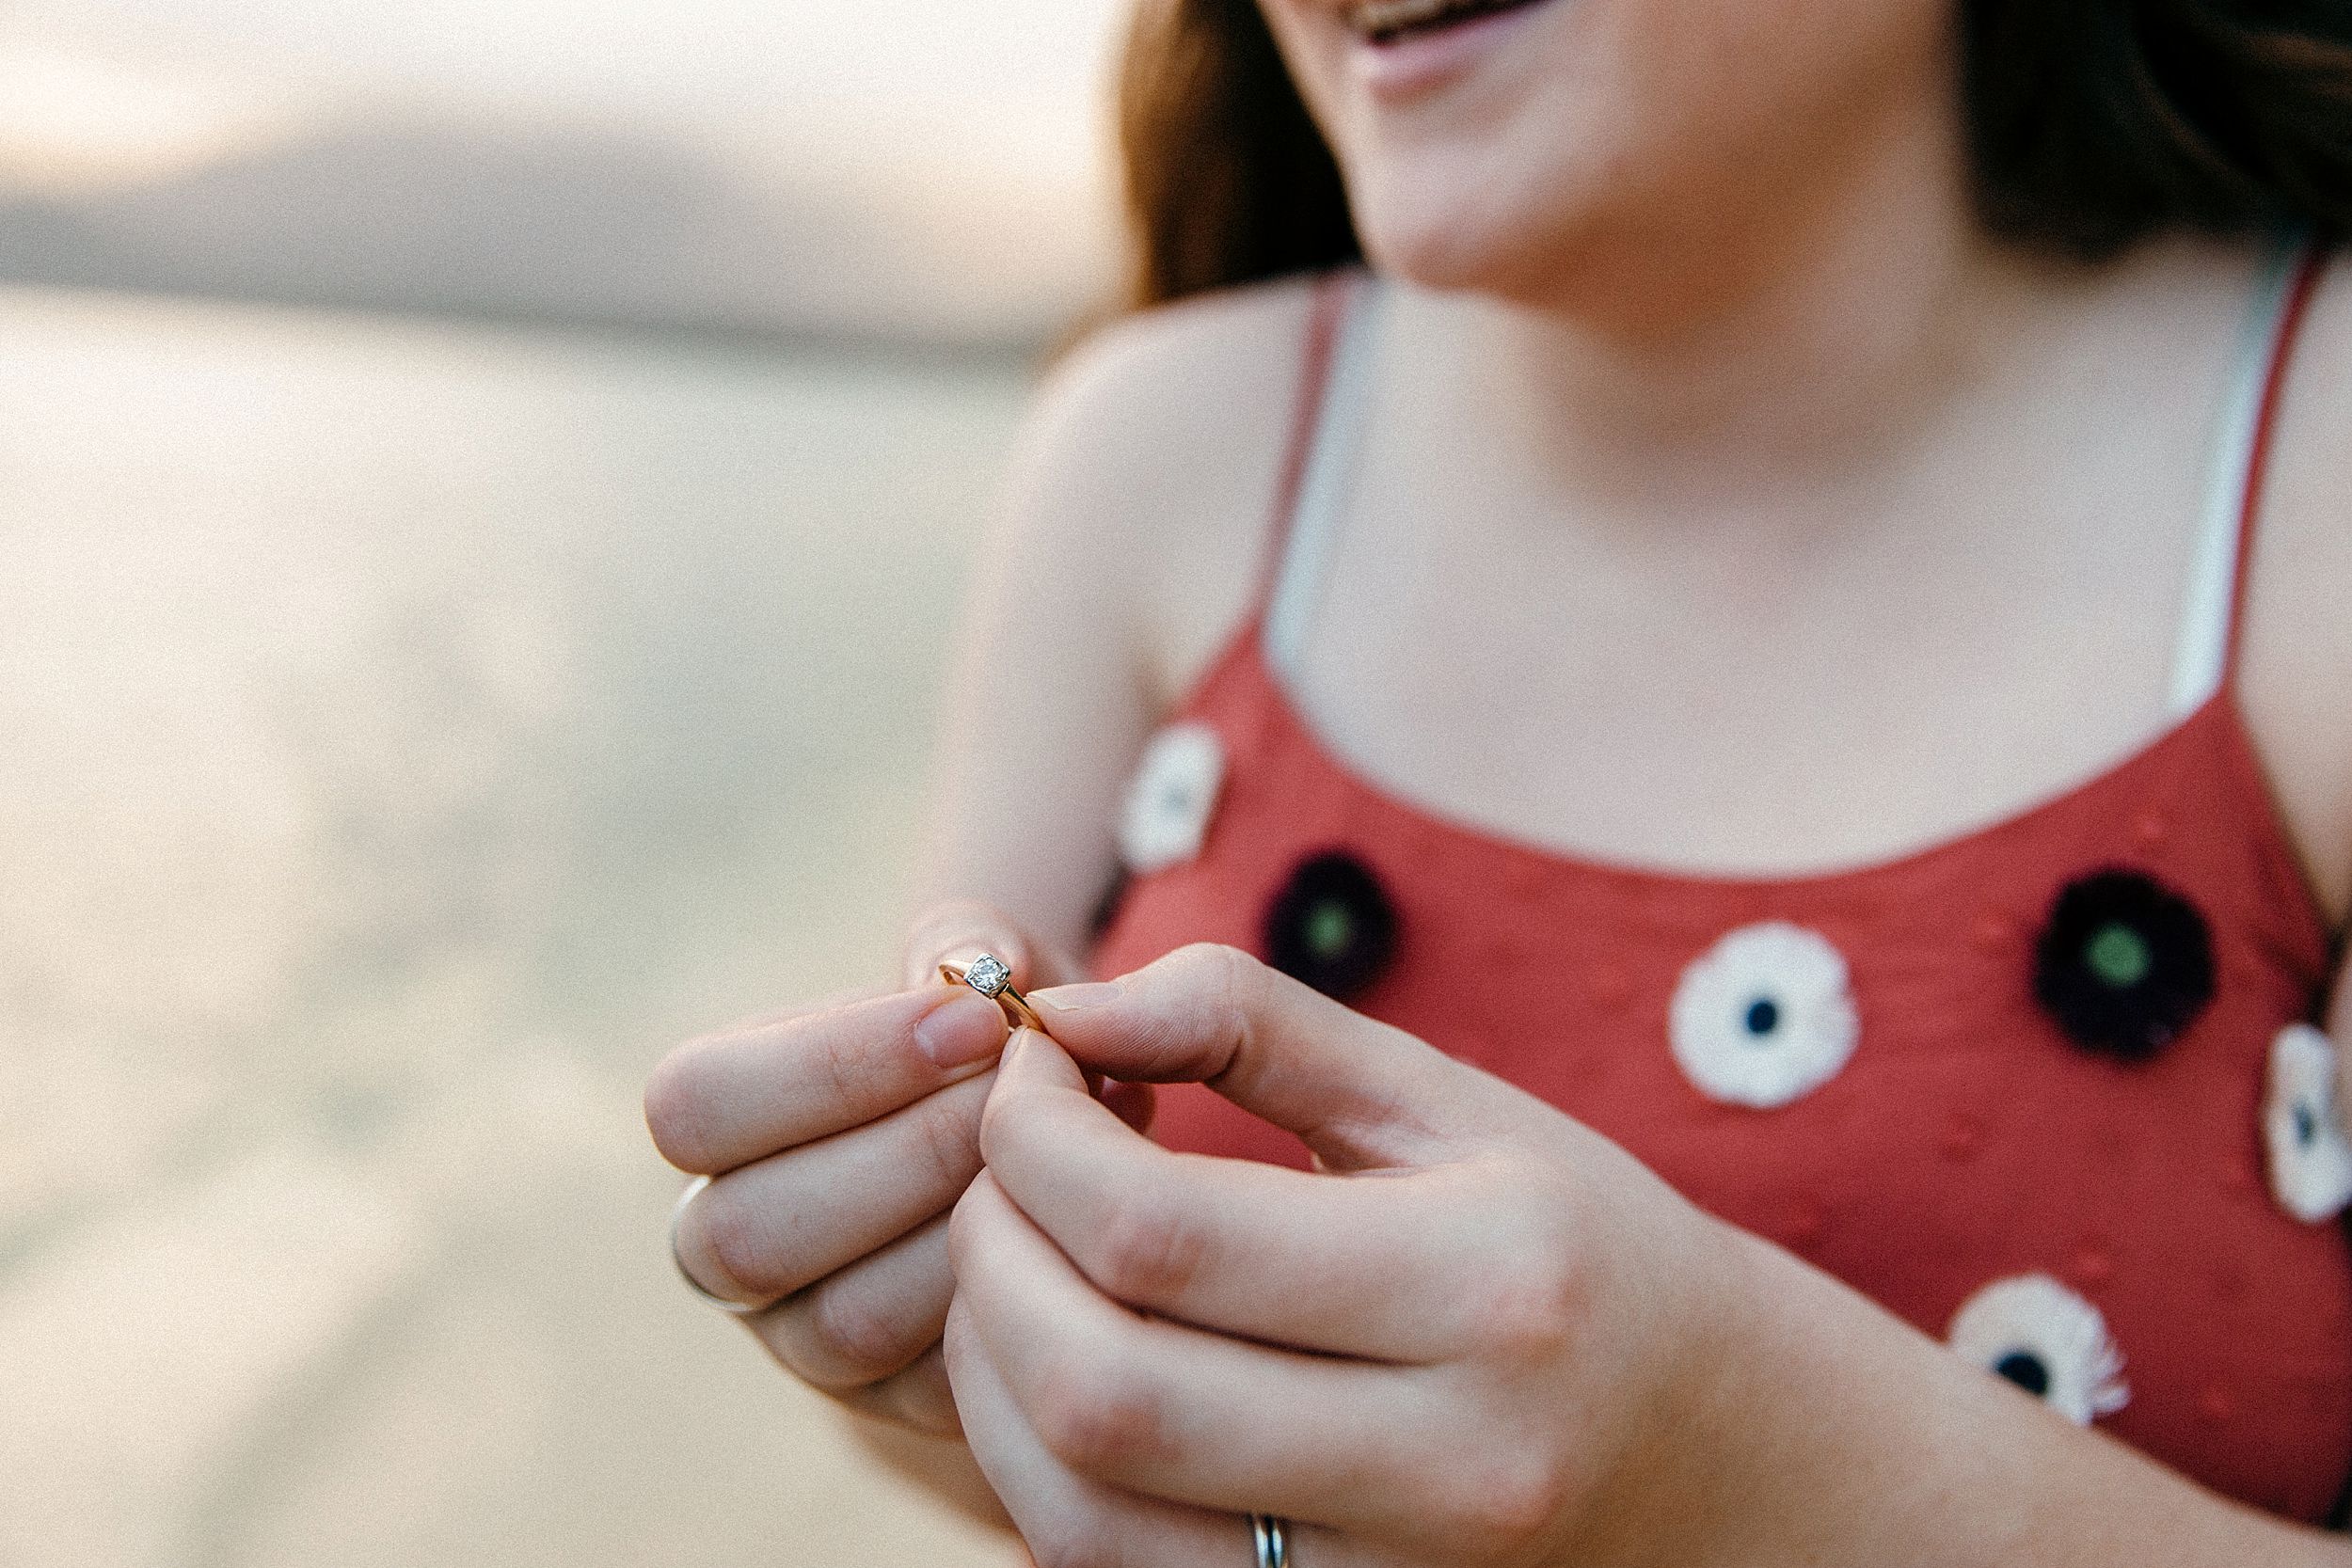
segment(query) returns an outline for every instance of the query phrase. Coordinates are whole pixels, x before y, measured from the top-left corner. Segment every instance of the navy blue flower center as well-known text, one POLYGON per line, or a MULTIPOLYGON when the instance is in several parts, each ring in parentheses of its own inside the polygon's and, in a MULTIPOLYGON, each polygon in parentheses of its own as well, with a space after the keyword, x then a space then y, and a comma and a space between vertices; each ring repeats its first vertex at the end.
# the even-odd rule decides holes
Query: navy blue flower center
POLYGON ((2019 1350, 2005 1354, 1994 1367, 1995 1372, 2036 1397, 2044 1397, 2048 1392, 2051 1379, 2047 1366, 2038 1355, 2028 1351, 2019 1350))
POLYGON ((2296 1140, 2298 1146, 2308 1148, 2315 1143, 2318 1133, 2317 1118, 2308 1104, 2298 1101, 2293 1106, 2293 1124, 2296 1140))
POLYGON ((1768 1038, 1777 1030, 1781 1018, 1781 1010, 1778 1004, 1771 997, 1759 997, 1751 1002, 1744 1015, 1744 1026, 1752 1038, 1757 1040, 1768 1038))

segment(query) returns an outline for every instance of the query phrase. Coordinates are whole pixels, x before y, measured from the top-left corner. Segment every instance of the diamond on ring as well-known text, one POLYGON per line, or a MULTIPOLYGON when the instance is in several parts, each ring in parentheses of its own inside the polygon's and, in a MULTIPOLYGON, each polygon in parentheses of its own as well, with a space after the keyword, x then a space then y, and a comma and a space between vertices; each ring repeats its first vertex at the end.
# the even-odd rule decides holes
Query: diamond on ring
POLYGON ((1011 982, 1010 967, 995 955, 982 953, 968 966, 952 961, 943 961, 938 966, 941 976, 948 982, 964 984, 1000 1005, 1015 1024, 1045 1033, 1043 1023, 1011 982))
POLYGON ((1009 988, 1011 976, 1009 966, 993 954, 982 953, 968 968, 964 974, 965 982, 982 994, 994 1000, 1009 988))

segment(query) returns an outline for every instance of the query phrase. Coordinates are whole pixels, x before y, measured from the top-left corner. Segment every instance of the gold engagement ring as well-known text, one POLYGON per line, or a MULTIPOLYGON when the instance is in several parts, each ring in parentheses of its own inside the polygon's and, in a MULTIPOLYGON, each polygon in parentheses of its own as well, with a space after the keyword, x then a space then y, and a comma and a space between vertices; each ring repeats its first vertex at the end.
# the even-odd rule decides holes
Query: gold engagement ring
POLYGON ((964 984, 999 1004, 1017 1024, 1045 1033, 1042 1022, 1025 998, 1011 984, 1011 970, 1004 960, 992 954, 982 953, 968 966, 946 960, 938 965, 941 975, 950 983, 964 984))

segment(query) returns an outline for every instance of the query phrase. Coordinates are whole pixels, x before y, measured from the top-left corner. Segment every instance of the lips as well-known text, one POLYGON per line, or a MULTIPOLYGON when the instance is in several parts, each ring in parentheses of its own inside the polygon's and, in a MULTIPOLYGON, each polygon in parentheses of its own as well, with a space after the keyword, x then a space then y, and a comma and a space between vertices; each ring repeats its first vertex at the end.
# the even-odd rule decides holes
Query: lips
POLYGON ((1375 46, 1414 36, 1437 32, 1475 19, 1522 8, 1538 0, 1361 0, 1345 12, 1350 27, 1375 46))

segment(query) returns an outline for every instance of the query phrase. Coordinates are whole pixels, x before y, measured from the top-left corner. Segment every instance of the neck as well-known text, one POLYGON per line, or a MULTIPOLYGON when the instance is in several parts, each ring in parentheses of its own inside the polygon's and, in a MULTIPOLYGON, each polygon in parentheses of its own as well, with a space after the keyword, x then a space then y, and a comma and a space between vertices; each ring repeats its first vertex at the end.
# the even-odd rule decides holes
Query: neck
POLYGON ((1618 478, 1656 494, 1661 473, 1679 485, 1850 464, 1857 454, 1889 451, 2022 333, 2059 274, 1989 240, 1973 214, 1956 106, 1915 101, 1887 106, 1830 148, 1810 140, 1774 179, 1751 161, 1667 216, 1607 223, 1608 234, 1561 247, 1547 266, 1477 293, 1423 295, 1430 309, 1449 315, 1459 388, 1540 471, 1575 474, 1581 490, 1618 478))

